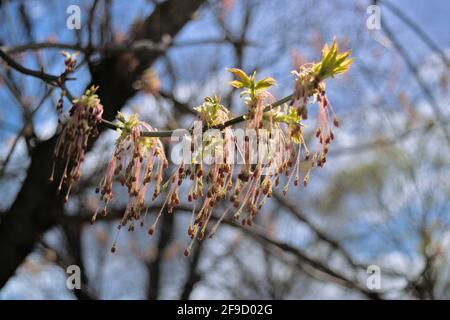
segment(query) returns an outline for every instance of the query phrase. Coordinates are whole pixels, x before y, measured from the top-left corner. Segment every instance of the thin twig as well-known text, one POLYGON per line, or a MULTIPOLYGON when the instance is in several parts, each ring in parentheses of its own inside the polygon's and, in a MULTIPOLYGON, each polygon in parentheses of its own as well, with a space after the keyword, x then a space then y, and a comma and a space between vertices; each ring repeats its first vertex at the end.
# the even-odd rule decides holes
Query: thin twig
POLYGON ((60 76, 59 76, 48 74, 42 71, 38 71, 30 69, 27 68, 18 63, 7 54, 1 49, 0 50, 0 58, 1 58, 12 68, 21 73, 32 76, 38 78, 47 83, 54 85, 60 78, 60 76))

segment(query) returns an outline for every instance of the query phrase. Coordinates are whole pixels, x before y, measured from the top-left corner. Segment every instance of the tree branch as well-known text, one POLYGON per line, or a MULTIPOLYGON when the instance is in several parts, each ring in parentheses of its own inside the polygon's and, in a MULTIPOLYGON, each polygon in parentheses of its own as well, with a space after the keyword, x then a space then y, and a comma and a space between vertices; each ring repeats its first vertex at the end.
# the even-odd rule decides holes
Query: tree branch
POLYGON ((59 76, 48 74, 42 71, 38 71, 30 69, 27 68, 18 63, 7 54, 1 49, 0 50, 0 58, 1 58, 12 68, 19 72, 42 80, 43 81, 52 85, 56 85, 56 84, 61 78, 61 76, 59 76))

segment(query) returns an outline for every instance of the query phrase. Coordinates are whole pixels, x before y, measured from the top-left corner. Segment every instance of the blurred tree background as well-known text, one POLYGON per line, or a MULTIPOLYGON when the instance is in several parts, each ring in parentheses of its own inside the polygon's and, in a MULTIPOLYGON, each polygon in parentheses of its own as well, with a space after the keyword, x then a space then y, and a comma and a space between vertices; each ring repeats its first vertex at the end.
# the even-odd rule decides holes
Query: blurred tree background
MULTIPOLYGON (((231 78, 224 68, 237 67, 275 78, 278 82, 272 93, 279 98, 292 93, 294 82, 289 72, 303 62, 319 60, 321 47, 335 36, 344 50, 351 49, 356 60, 349 74, 329 82, 328 93, 342 122, 324 169, 314 171, 308 187, 291 188, 286 197, 276 193, 259 214, 256 226, 244 227, 228 222, 220 228, 215 238, 198 242, 189 258, 182 255, 188 239, 185 229, 191 214, 183 203, 173 215, 164 215, 155 235, 151 236, 139 228, 133 233, 121 232, 116 254, 109 253, 127 199, 117 199, 110 215, 91 226, 90 218, 98 203, 94 190, 107 165, 117 132, 104 130, 90 148, 81 180, 66 206, 48 181, 58 124, 56 109, 59 91, 37 79, 18 72, 0 60, 0 296, 4 299, 219 299, 322 299, 450 298, 449 260, 450 256, 450 158, 449 57, 450 37, 448 20, 450 4, 440 0, 376 1, 381 14, 381 30, 369 30, 366 24, 373 1, 253 0, 141 0, 131 1, 105 0, 51 1, 35 0, 0 0, 0 45, 3 52, 27 68, 60 75, 64 68, 60 50, 80 52, 74 81, 67 82, 72 92, 79 97, 90 84, 97 84, 107 119, 113 119, 117 111, 138 112, 142 119, 161 129, 187 127, 193 118, 193 107, 201 103, 204 96, 218 93, 236 116, 244 111, 239 94, 226 84, 231 78), (75 263, 83 272, 81 290, 67 290, 66 285, 66 267, 75 263), (81 28, 77 31, 66 28, 67 8, 74 4, 81 8, 81 28), (381 273, 380 288, 373 290, 367 286, 368 266, 379 266, 381 273)), ((151 219, 155 217, 161 202, 149 203, 151 219)))

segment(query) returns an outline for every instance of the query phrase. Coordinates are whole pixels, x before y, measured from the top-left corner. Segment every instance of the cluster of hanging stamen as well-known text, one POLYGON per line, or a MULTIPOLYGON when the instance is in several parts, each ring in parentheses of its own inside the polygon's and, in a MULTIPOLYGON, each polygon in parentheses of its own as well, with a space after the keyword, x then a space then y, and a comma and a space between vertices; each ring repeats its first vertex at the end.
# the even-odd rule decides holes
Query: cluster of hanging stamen
MULTIPOLYGON (((224 138, 211 137, 202 141, 196 141, 197 136, 190 140, 191 155, 189 159, 178 165, 169 179, 170 186, 165 200, 154 222, 148 230, 149 235, 154 234, 159 219, 164 212, 171 214, 180 203, 180 188, 184 180, 191 182, 185 200, 193 204, 192 218, 187 231, 191 241, 184 254, 188 255, 196 238, 202 240, 206 237, 207 228, 218 202, 225 200, 233 185, 233 171, 234 165, 230 158, 230 153, 235 144, 235 138, 231 128, 227 127, 221 130, 224 138), (207 157, 214 158, 207 166, 203 160, 207 157), (197 142, 201 147, 195 148, 197 142)), ((200 120, 207 129, 218 126, 229 120, 230 113, 220 102, 220 97, 206 97, 204 103, 196 108, 200 120)), ((224 215, 224 213, 210 233, 211 237, 224 215)))
POLYGON ((325 164, 327 155, 329 148, 330 143, 334 140, 334 135, 332 131, 332 126, 339 127, 339 121, 326 95, 324 88, 320 88, 317 96, 318 110, 318 123, 317 128, 315 134, 316 138, 318 138, 320 146, 320 150, 317 151, 316 164, 317 166, 321 167, 325 164))
POLYGON ((63 186, 67 185, 67 190, 64 201, 67 202, 73 184, 80 179, 82 165, 85 158, 85 154, 89 139, 98 135, 98 130, 97 126, 101 121, 103 112, 103 108, 97 95, 95 94, 98 87, 93 86, 80 98, 74 101, 69 113, 69 117, 63 126, 62 131, 57 140, 53 156, 52 171, 49 181, 53 182, 55 174, 55 167, 58 159, 64 159, 64 169, 57 190, 58 194, 62 190, 63 186))
MULTIPOLYGON (((287 193, 290 185, 298 186, 301 179, 306 187, 312 167, 321 167, 325 164, 330 144, 335 139, 331 126, 339 127, 339 122, 326 94, 325 79, 347 71, 353 60, 348 58, 349 52, 339 53, 335 40, 331 47, 324 46, 321 62, 305 64, 293 73, 295 77, 295 87, 291 100, 285 104, 277 103, 268 90, 276 81, 269 77, 256 81, 256 73, 249 75, 239 69, 228 69, 237 78, 229 83, 234 87, 241 90, 241 96, 248 110, 245 116, 243 141, 238 141, 243 138, 225 124, 231 117, 230 111, 221 104, 220 97, 206 97, 203 103, 195 109, 204 129, 200 137, 195 135, 187 141, 191 146, 191 157, 182 161, 167 178, 163 175, 168 167, 163 145, 159 138, 143 136, 143 131, 156 131, 150 125, 138 119, 137 114, 126 118, 121 112, 117 115, 119 136, 116 142, 113 156, 107 167, 105 175, 96 190, 103 204, 94 212, 92 223, 96 220, 98 214, 107 215, 108 204, 113 200, 113 184, 117 181, 128 190, 128 204, 118 226, 118 230, 111 251, 115 252, 117 238, 122 227, 128 227, 128 231, 133 231, 138 220, 143 227, 148 210, 146 199, 150 183, 154 184, 152 202, 164 191, 165 197, 162 205, 148 232, 152 236, 163 213, 172 214, 184 199, 192 205, 192 215, 187 231, 191 240, 184 253, 188 256, 196 239, 203 240, 206 236, 213 237, 218 227, 228 214, 245 225, 252 225, 259 211, 268 198, 272 197, 274 189, 284 182, 283 193, 287 193), (308 103, 317 101, 317 122, 315 134, 317 138, 313 153, 307 148, 302 123, 308 119, 308 103), (207 129, 218 129, 221 137, 214 135, 206 137, 207 129), (189 181, 189 186, 182 186, 184 181, 189 181), (256 163, 252 158, 256 153, 257 157, 256 163), (241 160, 238 165, 236 161, 239 156, 241 160), (214 216, 220 209, 222 214, 214 216), (216 222, 210 227, 211 220, 216 222)), ((71 183, 79 179, 79 172, 88 138, 96 133, 96 125, 101 119, 102 109, 98 99, 92 99, 86 108, 87 94, 76 102, 71 111, 72 116, 58 140, 55 156, 67 157, 66 168, 62 180, 71 183), (75 166, 69 167, 72 162, 75 166)))
POLYGON ((270 154, 258 152, 260 144, 264 138, 266 142, 272 139, 274 125, 273 116, 271 105, 275 99, 267 90, 270 87, 275 84, 275 80, 269 77, 256 81, 256 71, 249 77, 244 71, 237 69, 229 69, 238 78, 230 83, 234 87, 243 89, 240 96, 244 98, 244 103, 247 107, 248 111, 244 128, 245 133, 243 146, 241 151, 244 162, 241 166, 232 192, 230 198, 231 205, 234 209, 233 220, 241 220, 242 225, 252 225, 259 209, 268 197, 271 197, 274 175, 265 175, 264 171, 269 169, 274 163, 270 154), (256 164, 252 159, 256 152, 258 157, 256 164), (268 105, 270 110, 265 110, 268 105), (260 156, 268 158, 260 158, 260 156))
MULTIPOLYGON (((145 206, 145 200, 148 188, 150 183, 154 182, 154 188, 152 200, 155 200, 161 192, 161 185, 163 181, 164 170, 168 167, 168 162, 165 155, 163 143, 158 138, 141 136, 143 131, 154 131, 154 129, 147 123, 138 119, 137 115, 132 115, 127 119, 120 111, 117 116, 120 135, 116 142, 113 156, 108 165, 105 175, 96 189, 96 193, 100 193, 100 198, 103 203, 102 207, 97 208, 90 222, 94 223, 99 213, 103 216, 107 216, 107 209, 108 205, 113 198, 113 182, 117 180, 122 186, 127 188, 128 196, 128 203, 118 226, 119 231, 122 227, 128 226, 128 231, 133 231, 137 221, 143 226, 145 217, 141 214, 145 206)), ((115 252, 117 236, 110 251, 115 252)))

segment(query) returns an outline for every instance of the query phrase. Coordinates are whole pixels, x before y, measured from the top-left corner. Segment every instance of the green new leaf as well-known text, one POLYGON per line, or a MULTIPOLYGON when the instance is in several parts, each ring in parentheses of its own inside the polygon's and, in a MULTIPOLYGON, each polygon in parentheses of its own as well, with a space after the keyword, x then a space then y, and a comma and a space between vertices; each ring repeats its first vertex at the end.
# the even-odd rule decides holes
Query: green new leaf
POLYGON ((229 82, 230 85, 234 87, 239 89, 244 87, 244 83, 238 80, 234 80, 234 81, 229 82))
MULTIPOLYGON (((243 70, 236 68, 228 68, 227 70, 232 73, 238 78, 239 78, 242 85, 241 87, 250 87, 251 83, 251 79, 250 78, 243 70)), ((229 83, 232 85, 234 84, 229 83)))
POLYGON ((264 90, 275 84, 276 82, 273 78, 269 77, 267 77, 257 82, 256 86, 256 90, 264 90))
POLYGON ((330 48, 326 43, 322 51, 322 58, 321 62, 314 64, 313 70, 319 77, 319 78, 323 80, 329 77, 334 77, 335 75, 344 73, 348 71, 350 67, 354 60, 353 58, 348 58, 350 55, 350 50, 339 54, 339 50, 335 37, 330 48))

